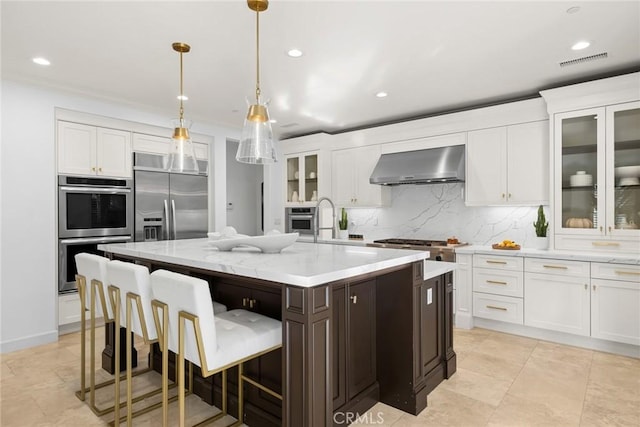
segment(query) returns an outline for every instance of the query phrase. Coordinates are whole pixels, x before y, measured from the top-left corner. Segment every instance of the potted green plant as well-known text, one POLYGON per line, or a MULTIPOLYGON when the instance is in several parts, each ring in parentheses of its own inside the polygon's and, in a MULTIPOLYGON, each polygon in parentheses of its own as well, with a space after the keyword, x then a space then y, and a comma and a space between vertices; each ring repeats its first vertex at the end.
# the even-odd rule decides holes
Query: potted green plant
POLYGON ((339 232, 338 238, 342 239, 348 239, 348 220, 347 213, 345 209, 346 208, 341 208, 341 216, 338 222, 339 232))
POLYGON ((548 239, 547 232, 549 223, 546 219, 542 205, 540 205, 537 211, 537 220, 533 224, 535 229, 536 237, 536 242, 535 246, 539 249, 548 249, 548 239))

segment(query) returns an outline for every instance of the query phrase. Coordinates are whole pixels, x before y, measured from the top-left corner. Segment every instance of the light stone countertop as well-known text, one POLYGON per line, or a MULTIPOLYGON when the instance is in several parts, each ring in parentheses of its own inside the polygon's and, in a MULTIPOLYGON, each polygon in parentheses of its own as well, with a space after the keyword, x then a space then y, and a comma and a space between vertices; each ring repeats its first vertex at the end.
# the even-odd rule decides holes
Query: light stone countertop
POLYGON ((512 256, 531 257, 553 259, 583 261, 609 263, 633 265, 640 265, 640 254, 621 254, 607 253, 552 250, 529 249, 525 248, 518 250, 495 250, 491 246, 475 245, 456 248, 456 254, 482 254, 506 256, 512 256))
MULTIPOLYGON (((427 259, 430 254, 426 251, 420 251, 331 244, 295 243, 278 254, 264 254, 255 248, 236 248, 226 253, 208 245, 208 238, 167 241, 120 243, 99 245, 98 249, 118 255, 130 256, 224 273, 304 287, 310 287, 427 259)), ((453 270, 456 264, 428 261, 425 265, 425 279, 453 270)))

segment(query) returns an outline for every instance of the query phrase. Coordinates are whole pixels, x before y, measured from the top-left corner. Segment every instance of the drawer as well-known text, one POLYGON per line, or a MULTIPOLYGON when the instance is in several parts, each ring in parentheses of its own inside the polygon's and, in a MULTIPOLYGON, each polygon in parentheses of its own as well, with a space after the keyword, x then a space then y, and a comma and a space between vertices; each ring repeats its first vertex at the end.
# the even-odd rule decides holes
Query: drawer
POLYGON ((473 315, 476 317, 484 318, 523 325, 523 299, 519 298, 487 294, 475 292, 473 294, 473 315))
POLYGON ((71 293, 67 294, 59 295, 58 300, 58 324, 63 325, 80 321, 80 301, 78 293, 71 293))
POLYGON ((617 264, 607 263, 601 263, 591 262, 591 278, 609 279, 621 281, 626 281, 638 283, 640 282, 640 266, 636 265, 617 264))
POLYGON ((473 291, 506 296, 523 297, 523 272, 515 271, 505 271, 490 269, 478 268, 473 270, 473 291))
POLYGON ((518 271, 523 271, 523 258, 519 256, 503 256, 495 255, 473 254, 473 266, 476 267, 496 269, 518 271))
POLYGON ((525 260, 524 270, 527 272, 570 276, 577 277, 589 277, 590 273, 590 263, 581 261, 560 260, 539 258, 530 258, 528 256, 525 260))
POLYGON ((560 235, 555 235, 555 249, 564 250, 574 250, 595 252, 618 253, 637 253, 639 244, 638 240, 604 239, 593 238, 586 236, 560 235))

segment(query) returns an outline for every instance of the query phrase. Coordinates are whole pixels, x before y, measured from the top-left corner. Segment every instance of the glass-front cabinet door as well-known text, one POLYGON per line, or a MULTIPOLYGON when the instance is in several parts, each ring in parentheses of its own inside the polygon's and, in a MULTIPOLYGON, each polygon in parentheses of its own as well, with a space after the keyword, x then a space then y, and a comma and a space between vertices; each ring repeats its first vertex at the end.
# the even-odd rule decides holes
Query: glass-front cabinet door
POLYGON ((560 191, 556 191, 556 213, 555 220, 557 232, 565 234, 599 235, 604 232, 605 200, 604 192, 599 190, 605 187, 605 170, 604 166, 605 144, 604 107, 575 112, 557 114, 555 122, 555 134, 560 136, 560 143, 556 145, 556 159, 561 159, 556 164, 556 185, 561 186, 560 191))
POLYGON ((318 183, 321 178, 319 167, 319 156, 318 152, 311 152, 303 154, 298 154, 286 157, 286 201, 288 205, 312 204, 317 201, 319 189, 318 183))
POLYGON ((633 102, 607 107, 607 126, 606 130, 607 148, 607 181, 607 231, 613 236, 640 236, 640 102, 633 102))

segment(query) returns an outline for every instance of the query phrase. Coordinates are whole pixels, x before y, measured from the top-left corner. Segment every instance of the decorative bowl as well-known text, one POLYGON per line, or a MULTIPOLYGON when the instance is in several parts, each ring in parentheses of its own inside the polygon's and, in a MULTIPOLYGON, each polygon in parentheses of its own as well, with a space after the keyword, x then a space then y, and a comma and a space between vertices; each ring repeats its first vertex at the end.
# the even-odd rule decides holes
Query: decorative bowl
POLYGON ((219 249, 221 251, 229 251, 236 247, 243 246, 249 246, 258 248, 264 253, 279 253, 285 248, 295 243, 299 236, 299 233, 287 233, 285 234, 272 234, 261 236, 247 236, 239 234, 233 237, 223 238, 216 240, 209 240, 208 244, 219 249))
POLYGON ((593 184, 593 180, 592 175, 588 174, 584 171, 577 171, 575 175, 570 176, 570 187, 590 186, 593 184))
POLYGON ((617 167, 614 169, 616 178, 635 178, 640 177, 640 165, 636 166, 629 166, 617 167))

